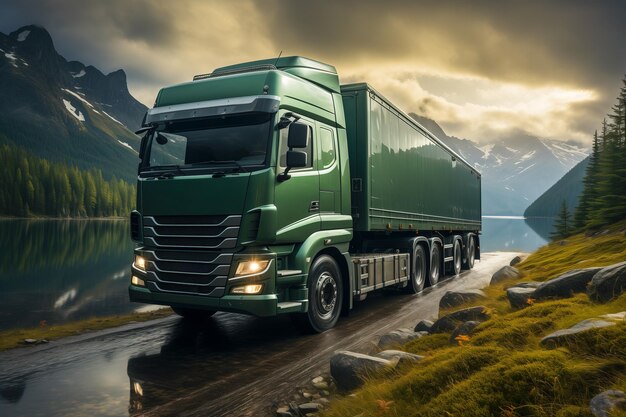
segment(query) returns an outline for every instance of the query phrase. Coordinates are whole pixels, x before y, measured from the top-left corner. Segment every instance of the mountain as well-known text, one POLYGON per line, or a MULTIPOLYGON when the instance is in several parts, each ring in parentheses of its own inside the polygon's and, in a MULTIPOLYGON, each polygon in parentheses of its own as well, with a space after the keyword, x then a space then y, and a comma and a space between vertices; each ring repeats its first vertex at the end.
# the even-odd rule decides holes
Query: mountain
POLYGON ((480 145, 472 141, 447 135, 435 121, 412 113, 412 117, 429 130, 482 173, 482 181, 483 215, 522 215, 529 204, 536 199, 573 167, 587 156, 587 150, 573 143, 543 139, 521 134, 480 145))
POLYGON ((93 66, 87 66, 77 61, 68 61, 57 52, 50 34, 43 28, 31 25, 23 27, 7 35, 0 33, 0 142, 13 143, 41 157, 58 162, 65 162, 86 170, 93 167, 101 169, 106 177, 116 176, 128 180, 135 179, 138 159, 139 138, 131 131, 139 126, 147 108, 132 97, 128 90, 126 76, 123 70, 118 70, 106 75, 93 66))
POLYGON ((523 214, 527 217, 557 217, 560 208, 563 200, 565 200, 569 211, 573 213, 577 205, 584 186, 583 181, 589 161, 589 156, 580 162, 551 187, 546 191, 529 206, 523 214))

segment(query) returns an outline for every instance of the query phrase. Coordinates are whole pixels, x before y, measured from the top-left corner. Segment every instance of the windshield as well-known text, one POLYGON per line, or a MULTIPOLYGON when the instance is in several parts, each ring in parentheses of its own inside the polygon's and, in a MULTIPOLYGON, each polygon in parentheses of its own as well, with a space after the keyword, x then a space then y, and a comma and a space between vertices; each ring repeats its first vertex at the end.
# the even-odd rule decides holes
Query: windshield
POLYGON ((151 136, 142 171, 148 171, 171 168, 182 172, 196 168, 221 168, 230 167, 245 171, 252 169, 265 166, 268 149, 271 115, 267 113, 257 114, 226 116, 193 120, 168 122, 158 128, 151 136))

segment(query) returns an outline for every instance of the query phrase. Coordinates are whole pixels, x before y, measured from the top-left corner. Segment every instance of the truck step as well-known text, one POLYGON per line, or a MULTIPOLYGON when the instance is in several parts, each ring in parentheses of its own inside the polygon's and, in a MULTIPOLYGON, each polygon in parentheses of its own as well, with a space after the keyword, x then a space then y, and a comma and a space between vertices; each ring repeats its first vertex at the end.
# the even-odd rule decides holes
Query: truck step
POLYGON ((296 312, 302 312, 303 310, 303 302, 279 302, 277 305, 277 313, 296 312))
POLYGON ((445 257, 444 260, 444 262, 449 262, 453 261, 454 257, 445 257))

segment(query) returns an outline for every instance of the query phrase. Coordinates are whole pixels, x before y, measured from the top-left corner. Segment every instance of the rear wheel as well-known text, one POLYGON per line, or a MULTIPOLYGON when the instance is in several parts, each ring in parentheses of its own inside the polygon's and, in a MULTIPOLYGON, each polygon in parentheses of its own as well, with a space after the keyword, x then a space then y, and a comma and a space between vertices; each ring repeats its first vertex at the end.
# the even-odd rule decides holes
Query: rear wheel
POLYGON ((454 240, 453 251, 453 271, 454 275, 458 275, 459 274, 461 270, 462 260, 462 255, 461 244, 459 239, 454 240))
POLYGON ((473 237, 469 237, 467 252, 467 255, 463 265, 464 269, 472 269, 474 265, 475 261, 475 241, 473 237))
POLYGON ((431 250, 430 264, 430 268, 428 276, 429 276, 429 283, 431 287, 437 284, 439 280, 441 269, 440 267, 441 263, 441 252, 439 244, 434 243, 431 250))
POLYGON ((342 308, 343 290, 343 286, 342 279, 339 267, 334 259, 327 255, 321 255, 314 262, 310 270, 308 280, 309 298, 308 312, 292 316, 300 326, 309 331, 320 333, 330 329, 337 323, 342 308))
POLYGON ((411 279, 410 279, 408 288, 410 292, 414 293, 418 293, 422 291, 424 287, 426 278, 427 268, 427 263, 426 258, 425 251, 422 245, 417 245, 414 252, 413 261, 413 270, 411 274, 411 279))
POLYGON ((208 310, 192 309, 186 308, 172 307, 172 310, 178 315, 188 320, 193 321, 201 321, 209 318, 217 312, 213 310, 208 310))

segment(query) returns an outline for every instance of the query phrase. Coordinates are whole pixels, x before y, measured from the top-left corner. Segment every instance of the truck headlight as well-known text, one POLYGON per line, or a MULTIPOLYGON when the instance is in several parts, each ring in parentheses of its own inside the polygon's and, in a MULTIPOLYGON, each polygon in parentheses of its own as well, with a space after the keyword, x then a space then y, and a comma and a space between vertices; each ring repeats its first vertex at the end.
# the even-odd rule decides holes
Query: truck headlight
POLYGON ((241 261, 238 265, 234 276, 238 276, 251 275, 258 274, 264 272, 269 267, 270 260, 251 260, 247 261, 241 261))
POLYGON ((249 285, 234 287, 231 292, 234 294, 258 294, 262 289, 262 285, 260 284, 252 284, 250 285, 249 285))
POLYGON ((134 266, 140 270, 145 271, 146 261, 144 257, 137 255, 135 255, 134 266))

